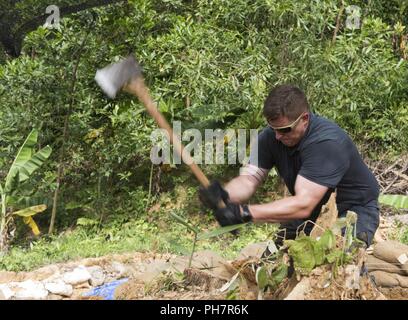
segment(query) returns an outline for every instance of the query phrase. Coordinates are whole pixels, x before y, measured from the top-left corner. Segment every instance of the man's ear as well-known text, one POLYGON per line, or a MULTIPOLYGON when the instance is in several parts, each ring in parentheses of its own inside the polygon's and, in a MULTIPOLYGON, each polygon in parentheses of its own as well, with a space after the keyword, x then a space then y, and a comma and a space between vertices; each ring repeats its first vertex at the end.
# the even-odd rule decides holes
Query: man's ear
POLYGON ((308 112, 306 112, 303 116, 302 118, 305 120, 309 121, 310 119, 310 113, 308 112))
POLYGON ((302 119, 304 122, 307 128, 308 123, 309 125, 310 118, 310 114, 311 113, 307 112, 302 116, 302 119))

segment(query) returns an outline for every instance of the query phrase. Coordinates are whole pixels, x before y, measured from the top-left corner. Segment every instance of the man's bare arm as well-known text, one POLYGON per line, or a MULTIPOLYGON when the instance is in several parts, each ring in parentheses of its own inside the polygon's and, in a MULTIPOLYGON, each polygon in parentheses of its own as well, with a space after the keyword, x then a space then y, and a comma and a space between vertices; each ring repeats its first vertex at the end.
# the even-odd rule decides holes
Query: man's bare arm
POLYGON ((228 193, 231 201, 235 203, 244 203, 248 201, 253 195, 256 191, 257 187, 259 186, 261 182, 248 175, 240 175, 233 179, 225 185, 225 189, 228 193))
POLYGON ((295 185, 295 196, 291 196, 280 200, 265 204, 253 205, 249 206, 254 222, 269 222, 276 223, 296 219, 307 219, 313 210, 324 196, 328 189, 328 188, 313 182, 299 175, 298 174, 295 185))
POLYGON ((251 164, 248 164, 241 168, 240 172, 240 176, 236 177, 226 184, 225 188, 229 195, 231 201, 235 203, 239 203, 241 204, 247 202, 255 193, 257 188, 263 183, 267 176, 269 171, 268 169, 263 169, 251 164))

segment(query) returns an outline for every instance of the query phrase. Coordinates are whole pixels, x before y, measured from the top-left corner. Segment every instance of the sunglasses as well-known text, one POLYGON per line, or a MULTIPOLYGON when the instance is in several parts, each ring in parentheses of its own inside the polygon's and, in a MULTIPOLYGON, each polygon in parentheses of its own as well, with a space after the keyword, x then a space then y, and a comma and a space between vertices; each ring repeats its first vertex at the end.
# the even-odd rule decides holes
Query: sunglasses
POLYGON ((279 133, 281 134, 285 134, 291 132, 292 130, 298 123, 304 114, 303 112, 296 120, 289 125, 288 126, 278 127, 274 127, 269 124, 269 122, 268 121, 268 126, 274 130, 274 131, 279 133))

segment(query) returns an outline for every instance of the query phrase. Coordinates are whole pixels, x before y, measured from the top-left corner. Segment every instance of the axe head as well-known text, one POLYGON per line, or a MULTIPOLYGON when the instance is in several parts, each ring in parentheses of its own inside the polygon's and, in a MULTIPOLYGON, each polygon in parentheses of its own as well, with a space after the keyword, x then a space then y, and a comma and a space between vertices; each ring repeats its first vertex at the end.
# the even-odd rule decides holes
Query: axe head
POLYGON ((142 68, 136 60, 133 55, 132 55, 118 62, 110 65, 102 69, 97 70, 96 74, 95 79, 98 84, 107 95, 111 98, 115 98, 116 94, 121 88, 134 79, 142 76, 142 68))

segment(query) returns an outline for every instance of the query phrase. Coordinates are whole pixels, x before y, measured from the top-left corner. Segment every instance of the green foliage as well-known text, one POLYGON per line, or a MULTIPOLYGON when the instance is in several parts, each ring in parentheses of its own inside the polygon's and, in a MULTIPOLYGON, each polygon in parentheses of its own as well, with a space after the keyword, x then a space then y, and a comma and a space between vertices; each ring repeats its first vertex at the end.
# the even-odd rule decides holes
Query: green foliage
POLYGON ((331 230, 327 230, 318 240, 306 235, 301 235, 294 240, 285 240, 285 245, 287 245, 289 255, 293 258, 295 270, 302 274, 308 274, 316 267, 326 263, 332 263, 340 260, 340 258, 343 262, 348 261, 347 257, 345 250, 335 249, 335 236, 331 230))
POLYGON ((38 227, 32 217, 38 213, 43 212, 46 208, 46 204, 38 205, 18 210, 11 205, 22 205, 17 201, 12 201, 23 189, 22 184, 28 180, 32 174, 42 166, 51 154, 52 150, 48 145, 35 153, 35 147, 37 143, 38 135, 38 131, 33 129, 24 142, 18 151, 5 179, 4 187, 0 185, 1 200, 0 241, 0 249, 2 253, 7 250, 8 244, 8 227, 11 222, 14 215, 22 217, 25 224, 30 227, 36 236, 40 233, 38 227))
POLYGON ((398 209, 408 209, 408 196, 400 195, 390 195, 386 194, 388 195, 380 195, 379 200, 380 203, 383 204, 387 205, 392 206, 398 209))
POLYGON ((258 286, 259 290, 264 291, 268 289, 272 290, 276 290, 279 284, 287 277, 288 273, 288 267, 285 263, 281 263, 276 266, 274 265, 270 265, 266 264, 259 267, 256 272, 256 282, 258 286))

